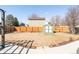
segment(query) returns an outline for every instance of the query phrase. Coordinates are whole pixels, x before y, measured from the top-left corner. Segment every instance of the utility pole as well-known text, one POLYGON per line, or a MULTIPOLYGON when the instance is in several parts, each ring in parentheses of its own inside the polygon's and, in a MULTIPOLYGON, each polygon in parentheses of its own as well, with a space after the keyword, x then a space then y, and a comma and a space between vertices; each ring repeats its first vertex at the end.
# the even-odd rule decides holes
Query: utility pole
POLYGON ((1 19, 2 21, 0 26, 1 30, 1 47, 2 49, 5 48, 5 11, 2 9, 0 9, 1 15, 1 19))

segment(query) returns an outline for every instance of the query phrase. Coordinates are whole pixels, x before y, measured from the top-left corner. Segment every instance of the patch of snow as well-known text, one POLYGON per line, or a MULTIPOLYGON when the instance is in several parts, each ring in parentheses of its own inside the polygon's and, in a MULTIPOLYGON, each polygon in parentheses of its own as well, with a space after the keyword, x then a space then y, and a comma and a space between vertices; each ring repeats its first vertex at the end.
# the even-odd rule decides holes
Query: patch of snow
POLYGON ((52 54, 50 53, 59 54, 57 53, 63 54, 61 53, 66 54, 76 54, 76 52, 79 47, 79 41, 75 41, 75 42, 70 43, 62 46, 50 48, 46 47, 48 48, 43 48, 31 49, 29 50, 29 54, 52 54))

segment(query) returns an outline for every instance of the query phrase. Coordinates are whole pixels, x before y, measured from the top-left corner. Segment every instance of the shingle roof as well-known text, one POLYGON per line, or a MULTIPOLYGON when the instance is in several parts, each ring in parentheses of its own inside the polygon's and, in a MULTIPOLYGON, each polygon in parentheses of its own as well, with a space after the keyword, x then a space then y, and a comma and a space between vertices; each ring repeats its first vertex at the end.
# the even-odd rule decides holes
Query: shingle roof
POLYGON ((32 20, 44 20, 46 19, 42 17, 38 17, 37 15, 33 15, 27 19, 32 20))

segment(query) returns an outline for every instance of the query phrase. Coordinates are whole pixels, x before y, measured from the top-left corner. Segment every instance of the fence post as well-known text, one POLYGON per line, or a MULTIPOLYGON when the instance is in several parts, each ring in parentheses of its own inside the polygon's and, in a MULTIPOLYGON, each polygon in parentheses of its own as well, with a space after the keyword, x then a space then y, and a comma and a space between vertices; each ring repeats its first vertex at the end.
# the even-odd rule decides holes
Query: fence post
POLYGON ((1 27, 2 25, 1 30, 1 45, 2 49, 5 48, 5 11, 1 9, 0 8, 1 14, 1 21, 2 19, 1 27))

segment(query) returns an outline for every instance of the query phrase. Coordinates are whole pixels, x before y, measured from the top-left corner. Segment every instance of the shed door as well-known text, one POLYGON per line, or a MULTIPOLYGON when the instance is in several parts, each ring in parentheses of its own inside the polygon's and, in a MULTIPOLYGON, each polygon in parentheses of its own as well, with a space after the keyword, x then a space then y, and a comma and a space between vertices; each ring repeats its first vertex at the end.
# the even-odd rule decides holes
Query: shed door
POLYGON ((52 33, 52 27, 50 26, 46 26, 45 28, 45 32, 48 33, 52 33))

